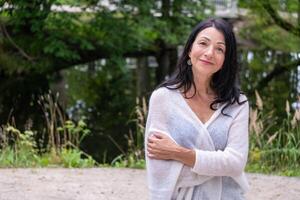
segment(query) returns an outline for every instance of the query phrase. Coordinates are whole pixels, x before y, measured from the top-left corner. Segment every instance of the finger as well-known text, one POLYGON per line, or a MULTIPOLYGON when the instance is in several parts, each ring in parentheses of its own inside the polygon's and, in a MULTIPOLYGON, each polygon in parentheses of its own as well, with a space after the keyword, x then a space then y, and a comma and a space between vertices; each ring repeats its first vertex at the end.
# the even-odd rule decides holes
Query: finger
POLYGON ((150 148, 152 149, 154 147, 153 143, 148 143, 147 145, 147 149, 150 148))
POLYGON ((161 139, 165 137, 165 134, 164 134, 157 132, 153 134, 156 138, 161 139))
POLYGON ((150 144, 147 146, 147 151, 151 151, 153 153, 155 150, 155 146, 150 144))
POLYGON ((151 143, 157 142, 159 139, 160 141, 160 139, 153 135, 152 137, 148 137, 148 142, 151 143))
POLYGON ((149 147, 153 149, 155 149, 156 147, 156 149, 160 148, 160 143, 159 145, 158 141, 157 141, 153 140, 155 141, 149 142, 147 143, 147 147, 149 147))
POLYGON ((158 140, 153 136, 152 137, 148 137, 148 143, 153 143, 158 140))
POLYGON ((149 157, 157 159, 160 158, 160 155, 157 153, 153 151, 147 151, 147 156, 149 156, 149 157))
POLYGON ((150 147, 148 147, 147 150, 147 154, 150 154, 154 156, 156 154, 157 154, 156 150, 150 147))
POLYGON ((147 155, 148 157, 153 158, 154 156, 154 155, 148 152, 147 155))
POLYGON ((154 147, 150 144, 148 145, 147 146, 147 150, 152 150, 153 148, 154 147))
POLYGON ((163 156, 157 154, 147 153, 147 156, 152 159, 163 160, 169 160, 167 157, 163 156))
POLYGON ((147 148, 147 153, 153 154, 151 153, 153 153, 153 149, 149 148, 147 148))

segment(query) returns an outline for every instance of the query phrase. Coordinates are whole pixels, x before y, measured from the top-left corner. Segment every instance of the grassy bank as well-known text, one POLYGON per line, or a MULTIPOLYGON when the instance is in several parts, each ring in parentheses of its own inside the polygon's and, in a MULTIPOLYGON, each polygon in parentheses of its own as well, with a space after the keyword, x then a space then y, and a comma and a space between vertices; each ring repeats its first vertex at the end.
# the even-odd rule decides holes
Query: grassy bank
MULTIPOLYGON (((48 138, 46 145, 40 141, 36 140, 37 132, 30 130, 20 131, 10 124, 1 126, 0 155, 0 167, 84 167, 107 166, 116 167, 145 168, 144 149, 144 128, 147 112, 146 101, 138 101, 132 116, 131 123, 135 124, 134 129, 129 132, 126 136, 128 144, 126 149, 121 149, 122 154, 116 157, 112 162, 106 163, 98 163, 89 155, 80 150, 80 141, 90 132, 83 119, 77 122, 67 120, 59 122, 60 126, 49 118, 49 122, 45 138, 48 138)), ((264 110, 263 102, 260 96, 256 93, 257 99, 256 106, 251 109, 250 116, 249 131, 250 141, 248 163, 246 167, 247 172, 271 174, 290 176, 300 176, 300 110, 291 110, 288 101, 286 105, 286 117, 278 123, 274 123, 275 116, 272 112, 264 110)))

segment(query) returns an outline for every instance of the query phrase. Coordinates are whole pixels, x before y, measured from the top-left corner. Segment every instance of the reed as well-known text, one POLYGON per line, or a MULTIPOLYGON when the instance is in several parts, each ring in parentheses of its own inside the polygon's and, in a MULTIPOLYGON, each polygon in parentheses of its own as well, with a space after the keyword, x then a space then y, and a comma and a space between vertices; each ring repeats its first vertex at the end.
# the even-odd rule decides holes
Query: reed
POLYGON ((33 167, 40 166, 38 167, 52 166, 75 167, 92 167, 98 164, 91 156, 84 152, 79 148, 81 142, 90 132, 83 118, 76 122, 67 119, 63 109, 58 103, 59 93, 53 95, 50 90, 48 93, 39 97, 38 102, 43 112, 46 126, 46 130, 43 134, 43 139, 47 138, 46 145, 44 140, 36 140, 38 132, 33 130, 28 126, 26 131, 22 132, 16 128, 13 117, 6 125, 2 125, 0 129, 0 167, 33 167))
POLYGON ((134 123, 134 131, 130 130, 128 134, 124 135, 127 141, 127 149, 126 151, 122 149, 121 150, 123 153, 116 157, 111 163, 112 166, 117 167, 143 168, 145 167, 144 138, 145 126, 147 114, 147 106, 145 98, 144 97, 140 99, 138 97, 136 100, 136 105, 130 119, 128 123, 134 123))
POLYGON ((268 173, 276 173, 286 175, 296 175, 300 174, 300 124, 300 110, 291 111, 290 104, 287 100, 285 107, 286 114, 284 119, 282 119, 277 125, 276 121, 279 121, 271 110, 268 112, 264 110, 262 99, 256 91, 256 107, 250 110, 250 143, 249 164, 248 171, 260 171, 268 173))

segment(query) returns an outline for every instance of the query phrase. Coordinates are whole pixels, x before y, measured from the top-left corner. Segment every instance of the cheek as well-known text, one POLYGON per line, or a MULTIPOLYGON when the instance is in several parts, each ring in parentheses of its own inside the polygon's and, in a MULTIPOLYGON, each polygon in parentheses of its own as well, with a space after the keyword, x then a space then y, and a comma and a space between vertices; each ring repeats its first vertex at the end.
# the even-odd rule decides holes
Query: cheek
POLYGON ((225 61, 224 56, 221 56, 218 60, 218 64, 221 68, 223 66, 224 62, 225 61))
POLYGON ((193 47, 189 54, 189 57, 193 58, 191 57, 197 57, 202 54, 203 54, 203 49, 202 49, 198 47, 193 47))

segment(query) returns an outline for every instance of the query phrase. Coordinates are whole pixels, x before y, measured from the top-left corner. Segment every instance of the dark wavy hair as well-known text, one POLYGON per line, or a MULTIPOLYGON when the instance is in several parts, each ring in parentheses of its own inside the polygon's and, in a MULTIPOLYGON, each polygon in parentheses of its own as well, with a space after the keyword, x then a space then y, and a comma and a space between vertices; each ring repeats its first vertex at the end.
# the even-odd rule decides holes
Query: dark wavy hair
POLYGON ((236 102, 240 105, 247 101, 240 102, 239 97, 242 92, 241 92, 239 84, 238 75, 239 69, 237 61, 237 56, 236 41, 235 36, 233 32, 232 27, 229 23, 222 19, 212 18, 214 19, 208 19, 199 23, 195 27, 192 31, 186 43, 183 51, 181 57, 180 57, 175 71, 169 79, 160 84, 157 88, 164 87, 172 90, 183 89, 183 93, 186 98, 192 98, 196 93, 196 86, 194 80, 193 73, 191 67, 187 63, 192 46, 199 32, 205 29, 210 27, 214 27, 224 35, 226 49, 225 53, 225 57, 223 65, 221 69, 212 75, 210 85, 216 94, 216 97, 209 107, 213 110, 216 110, 215 106, 219 103, 226 103, 222 110, 222 114, 225 115, 224 111, 227 107, 236 102), (194 93, 191 97, 187 97, 186 93, 193 86, 195 89, 194 93))

